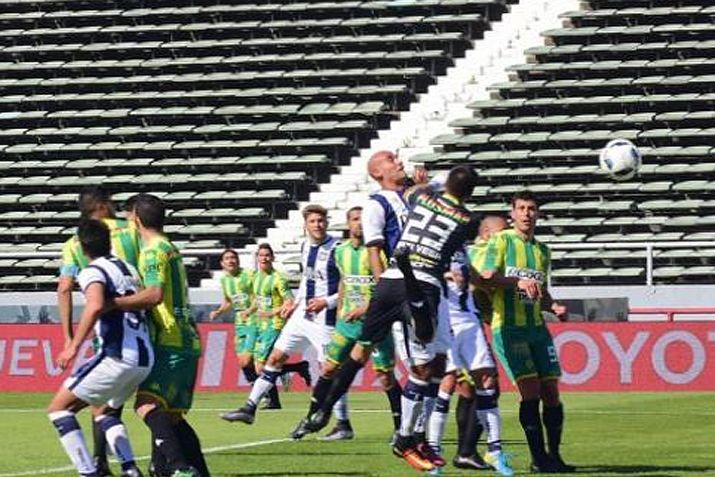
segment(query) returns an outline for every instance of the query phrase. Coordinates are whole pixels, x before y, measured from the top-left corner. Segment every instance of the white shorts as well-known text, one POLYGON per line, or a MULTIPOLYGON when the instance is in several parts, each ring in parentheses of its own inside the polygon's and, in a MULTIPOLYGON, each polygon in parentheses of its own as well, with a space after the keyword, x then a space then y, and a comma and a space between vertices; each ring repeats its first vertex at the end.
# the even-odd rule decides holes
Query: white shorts
POLYGON ((451 347, 452 339, 449 323, 448 307, 445 299, 441 298, 438 310, 438 323, 436 332, 433 341, 424 345, 416 338, 413 327, 409 326, 408 333, 409 349, 410 353, 408 357, 404 336, 402 322, 398 321, 393 324, 392 331, 396 349, 401 360, 408 368, 412 366, 423 365, 433 360, 437 354, 447 354, 451 347))
POLYGON ((274 349, 278 349, 286 354, 290 355, 304 352, 308 346, 314 348, 317 354, 318 361, 322 363, 325 361, 325 355, 327 347, 330 341, 335 327, 327 326, 321 322, 317 322, 305 319, 294 314, 294 318, 290 318, 282 330, 274 345, 274 349))
POLYGON ((135 392, 137 388, 147 377, 151 371, 151 367, 141 367, 126 363, 118 359, 101 355, 95 356, 82 366, 71 376, 64 381, 63 385, 80 399, 93 406, 101 406, 106 404, 115 409, 123 405, 135 392))
POLYGON ((461 369, 465 369, 469 371, 486 368, 495 368, 495 362, 480 322, 472 322, 470 323, 459 323, 452 326, 453 342, 448 354, 448 358, 446 372, 452 372, 461 369))

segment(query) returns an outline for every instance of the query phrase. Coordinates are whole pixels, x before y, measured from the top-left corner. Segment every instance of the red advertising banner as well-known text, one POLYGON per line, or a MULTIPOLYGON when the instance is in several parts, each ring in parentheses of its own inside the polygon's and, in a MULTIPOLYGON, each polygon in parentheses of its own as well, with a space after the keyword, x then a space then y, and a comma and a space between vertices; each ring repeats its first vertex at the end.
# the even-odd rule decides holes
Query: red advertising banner
MULTIPOLYGON (((565 391, 715 391, 715 322, 673 322, 641 323, 562 323, 550 325, 563 370, 562 384, 565 391)), ((54 391, 70 371, 62 374, 52 362, 63 344, 59 325, 27 325, 0 325, 0 391, 54 391)), ((233 326, 229 324, 200 324, 204 351, 197 384, 200 391, 227 391, 245 388, 247 384, 236 364, 233 342, 233 326)), ((369 365, 357 378, 354 387, 359 390, 370 390, 379 388, 369 365)), ((91 356, 91 346, 87 342, 80 352, 80 359, 74 365, 74 369, 91 356)), ((305 357, 311 359, 313 373, 318 374, 318 366, 310 352, 305 357)), ((304 389, 304 384, 298 379, 294 379, 294 390, 304 389)), ((397 372, 400 378, 405 376, 404 368, 399 366, 397 372)), ((506 379, 502 379, 503 386, 508 388, 506 379)))

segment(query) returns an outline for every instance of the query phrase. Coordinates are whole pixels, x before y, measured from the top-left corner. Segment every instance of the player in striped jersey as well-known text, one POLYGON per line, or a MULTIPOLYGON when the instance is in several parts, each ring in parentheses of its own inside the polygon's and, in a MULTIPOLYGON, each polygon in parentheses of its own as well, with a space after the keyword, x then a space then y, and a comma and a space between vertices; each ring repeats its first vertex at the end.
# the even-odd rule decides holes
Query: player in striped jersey
POLYGON ((561 372, 557 353, 543 316, 542 311, 551 311, 561 320, 567 320, 568 314, 566 306, 554 301, 546 288, 550 264, 550 252, 547 246, 535 239, 534 233, 538 217, 538 202, 532 193, 524 190, 513 197, 511 203, 512 229, 500 232, 489 240, 482 263, 478 264, 482 279, 489 285, 495 286, 492 296, 492 327, 494 349, 511 379, 515 382, 521 396, 519 415, 532 456, 532 471, 537 472, 574 472, 574 467, 564 463, 559 450, 563 423, 563 407, 559 395, 558 382, 561 372), (545 449, 542 422, 546 431, 549 453, 545 449), (543 421, 539 414, 539 401, 543 403, 543 421))
MULTIPOLYGON (((100 186, 81 191, 78 202, 81 219, 101 220, 109 229, 111 236, 111 246, 113 255, 137 267, 140 244, 138 232, 128 222, 115 217, 115 208, 108 191, 100 186)), ((73 337, 72 316, 72 292, 75 286, 78 274, 88 265, 90 260, 83 251, 78 238, 76 234, 65 242, 62 249, 60 272, 57 289, 57 300, 60 319, 64 340, 64 345, 68 346, 73 337)), ((110 475, 106 454, 107 444, 103 433, 97 424, 93 422, 94 458, 99 476, 110 475)), ((120 418, 122 409, 118 408, 116 412, 116 418, 120 418)))
MULTIPOLYGON (((349 236, 347 240, 336 247, 334 251, 335 262, 340 272, 337 325, 327 348, 327 357, 322 374, 314 388, 307 417, 301 421, 290 436, 299 440, 306 434, 305 425, 308 417, 314 413, 332 384, 332 379, 339 367, 347 358, 350 351, 355 344, 362 331, 362 321, 373 293, 376 281, 371 269, 369 252, 363 241, 362 227, 361 223, 362 207, 353 207, 346 212, 349 236)), ((373 367, 381 383, 394 381, 394 346, 390 337, 377 345, 372 355, 373 367)), ((335 428, 322 439, 335 440, 352 439, 354 434, 348 422, 338 422, 335 428)), ((399 402, 401 392, 398 387, 390 386, 384 389, 390 402, 399 402)), ((393 414, 393 421, 396 431, 399 427, 399 412, 393 414)), ((382 262, 386 264, 384 252, 381 256, 382 262)))
POLYGON ((139 293, 115 299, 116 307, 125 310, 137 310, 150 309, 151 318, 150 323, 156 359, 151 374, 139 387, 135 409, 151 431, 153 444, 152 463, 158 475, 187 476, 208 476, 209 472, 202 454, 199 439, 184 417, 191 407, 201 347, 198 332, 189 307, 187 277, 180 252, 163 233, 165 206, 159 198, 149 194, 141 194, 136 197, 134 208, 135 221, 143 243, 139 259, 139 271, 144 287, 139 293))
POLYGON ((257 377, 253 362, 253 352, 257 336, 257 325, 254 314, 251 309, 254 299, 253 287, 254 277, 254 270, 241 268, 237 252, 232 249, 226 249, 220 256, 220 264, 223 270, 220 280, 223 299, 221 305, 216 309, 210 312, 209 317, 211 321, 232 308, 235 315, 235 350, 239 365, 249 383, 253 383, 257 377))
POLYGON ((85 300, 85 306, 75 335, 57 358, 58 367, 65 369, 75 358, 81 345, 94 329, 99 345, 96 355, 64 382, 48 407, 49 417, 59 433, 61 443, 81 476, 98 476, 98 470, 88 451, 81 429, 75 416, 76 412, 87 406, 92 405, 93 422, 97 423, 115 455, 121 461, 123 477, 135 477, 143 475, 136 466, 126 430, 116 411, 132 394, 149 373, 154 359, 148 330, 143 312, 107 311, 107 299, 137 292, 139 285, 139 278, 134 266, 110 255, 110 231, 104 223, 89 219, 79 224, 77 235, 83 254, 90 261, 77 277, 85 300))
MULTIPOLYGON (((335 325, 338 290, 339 273, 335 265, 333 252, 338 240, 327 233, 327 210, 319 205, 312 204, 305 207, 302 212, 307 239, 303 246, 302 255, 303 276, 295 300, 284 306, 282 316, 290 318, 280 334, 259 378, 254 385, 248 399, 243 407, 223 416, 224 419, 252 424, 255 418, 257 402, 274 386, 277 379, 286 367, 286 362, 291 355, 301 353, 309 346, 317 352, 319 362, 323 362, 325 348, 329 342, 335 325)), ((342 407, 337 419, 347 420, 347 407, 342 407)))

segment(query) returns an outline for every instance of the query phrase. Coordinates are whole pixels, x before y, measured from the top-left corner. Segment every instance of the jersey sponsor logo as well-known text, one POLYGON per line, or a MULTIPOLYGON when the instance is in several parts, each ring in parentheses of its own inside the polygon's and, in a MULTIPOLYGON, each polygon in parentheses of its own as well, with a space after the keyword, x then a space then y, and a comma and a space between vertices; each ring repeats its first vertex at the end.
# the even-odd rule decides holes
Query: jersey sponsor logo
MULTIPOLYGON (((535 280, 540 284, 544 284, 544 273, 536 270, 507 266, 505 270, 505 276, 510 277, 515 277, 522 279, 535 280)), ((534 304, 536 301, 529 297, 524 291, 519 289, 518 294, 520 301, 525 304, 534 304)))
POLYGON ((343 277, 344 285, 361 286, 374 285, 375 281, 374 276, 370 275, 347 275, 343 277))

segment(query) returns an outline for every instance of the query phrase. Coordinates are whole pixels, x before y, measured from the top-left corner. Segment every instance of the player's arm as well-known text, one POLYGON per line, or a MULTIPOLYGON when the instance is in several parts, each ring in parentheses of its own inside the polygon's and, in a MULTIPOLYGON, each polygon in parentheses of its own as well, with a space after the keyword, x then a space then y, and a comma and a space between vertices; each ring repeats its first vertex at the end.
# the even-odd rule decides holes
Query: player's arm
POLYGON ((384 255, 383 244, 382 242, 368 247, 368 254, 369 262, 372 274, 376 281, 380 280, 381 275, 385 270, 386 266, 383 259, 384 255))
POLYGON ((385 244, 384 229, 386 223, 385 212, 381 205, 375 199, 371 199, 364 202, 361 221, 362 221, 364 239, 367 247, 369 265, 373 276, 377 282, 386 268, 386 262, 383 258, 385 255, 384 248, 385 244))
POLYGON ((214 319, 230 310, 232 308, 232 304, 231 300, 224 296, 221 305, 217 308, 209 313, 209 319, 213 321, 214 319))
POLYGON ((76 258, 72 252, 69 240, 64 246, 62 252, 62 260, 57 288, 57 300, 59 315, 64 341, 64 347, 68 346, 73 338, 72 311, 73 304, 72 293, 75 283, 75 278, 79 272, 79 265, 76 258))
POLYGON ((502 271, 505 267, 505 259, 507 246, 505 238, 499 234, 490 239, 487 248, 483 262, 477 271, 479 278, 474 285, 478 285, 505 288, 517 288, 524 291, 529 298, 536 300, 541 299, 541 287, 538 281, 505 276, 502 271))
MULTIPOLYGON (((276 285, 278 293, 283 300, 283 304, 279 307, 273 310, 273 314, 280 314, 281 317, 286 318, 290 316, 296 307, 297 301, 294 297, 289 287, 285 276, 279 273, 276 285)), ((305 288, 304 277, 301 281, 301 287, 305 288)), ((301 290, 299 287, 299 295, 301 294, 301 290)))
POLYGON ((161 255, 155 250, 150 250, 145 252, 140 262, 139 273, 142 278, 144 288, 133 295, 114 298, 113 305, 122 310, 147 310, 153 308, 161 303, 164 298, 164 286, 167 282, 167 273, 168 263, 165 256, 161 255))
POLYGON ((85 305, 76 332, 67 347, 61 352, 56 361, 58 366, 64 370, 75 357, 81 345, 91 332, 96 322, 99 318, 105 306, 104 292, 105 286, 101 281, 96 281, 89 284, 84 290, 85 300, 85 305))

